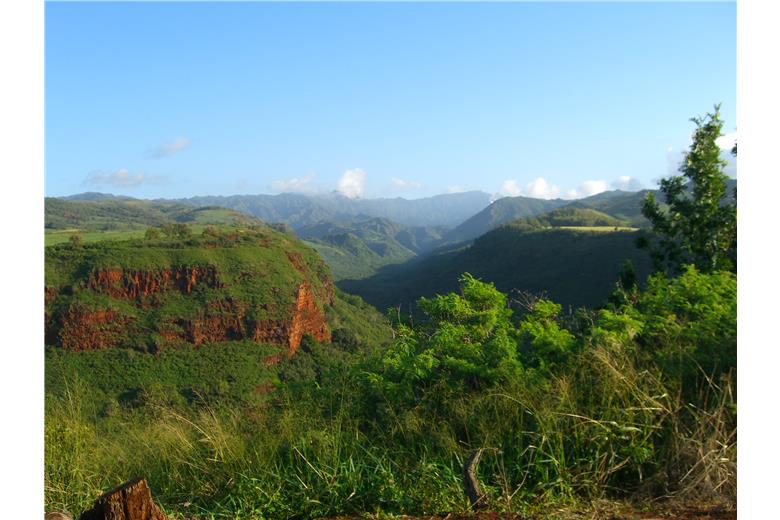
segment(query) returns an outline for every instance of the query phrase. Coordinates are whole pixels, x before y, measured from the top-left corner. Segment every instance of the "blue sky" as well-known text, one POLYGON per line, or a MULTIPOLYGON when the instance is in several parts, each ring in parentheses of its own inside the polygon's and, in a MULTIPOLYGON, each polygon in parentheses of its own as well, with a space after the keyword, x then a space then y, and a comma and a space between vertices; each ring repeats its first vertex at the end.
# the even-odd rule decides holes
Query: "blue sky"
POLYGON ((349 196, 414 198, 470 188, 506 195, 580 197, 606 189, 650 187, 672 171, 694 128, 689 118, 711 110, 720 101, 726 132, 736 131, 736 8, 734 3, 490 3, 331 3, 53 3, 45 4, 45 194, 53 196, 98 190, 145 198, 292 191, 323 193, 338 190, 349 196))

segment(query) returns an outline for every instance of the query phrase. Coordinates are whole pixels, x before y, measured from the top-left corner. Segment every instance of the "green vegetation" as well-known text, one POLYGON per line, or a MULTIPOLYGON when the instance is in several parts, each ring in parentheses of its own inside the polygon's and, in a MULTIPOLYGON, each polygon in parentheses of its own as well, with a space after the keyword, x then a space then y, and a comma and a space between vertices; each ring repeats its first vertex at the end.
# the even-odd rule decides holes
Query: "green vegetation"
POLYGON ((286 254, 299 254, 306 268, 314 275, 308 278, 314 289, 322 290, 322 281, 327 275, 327 268, 315 252, 293 237, 276 232, 265 226, 227 229, 216 234, 193 235, 189 232, 168 238, 94 242, 77 247, 63 244, 46 248, 45 286, 68 290, 61 291, 53 305, 65 306, 71 303, 122 306, 122 301, 108 301, 84 285, 87 275, 96 271, 114 269, 158 271, 186 266, 216 269, 222 288, 199 287, 192 297, 184 298, 177 291, 153 296, 162 300, 147 310, 142 306, 132 309, 126 304, 124 309, 139 322, 153 320, 152 326, 168 317, 187 317, 198 313, 210 302, 230 297, 256 307, 263 303, 270 313, 287 309, 294 300, 297 284, 305 277, 291 263, 286 254))
POLYGON ((540 214, 567 204, 567 201, 559 199, 547 200, 524 197, 504 197, 493 202, 486 208, 459 225, 445 235, 445 241, 452 244, 472 240, 486 233, 507 222, 540 214))
MULTIPOLYGON (((461 278, 461 292, 420 301, 426 320, 413 324, 405 319, 395 324, 396 338, 389 348, 367 348, 349 338, 325 346, 306 340, 296 356, 277 367, 276 389, 253 399, 232 399, 233 389, 252 384, 242 368, 254 362, 250 344, 230 347, 242 352, 237 363, 221 356, 220 346, 201 347, 207 363, 228 365, 213 372, 203 371, 206 399, 179 397, 174 390, 146 389, 108 406, 95 406, 91 384, 107 395, 111 381, 129 381, 104 370, 131 357, 125 352, 61 360, 61 353, 47 352, 47 363, 61 367, 47 376, 46 465, 46 509, 83 510, 103 490, 138 473, 147 477, 158 501, 173 517, 258 518, 310 518, 359 513, 418 514, 468 510, 460 479, 461 465, 472 448, 489 448, 478 470, 491 510, 513 511, 598 498, 670 496, 733 501, 735 496, 736 449, 735 366, 736 337, 735 276, 727 272, 704 274, 689 266, 680 278, 650 277, 644 290, 631 286, 616 290, 611 306, 566 316, 559 305, 544 299, 529 301, 520 313, 509 309, 507 295, 467 274, 461 278), (72 372, 90 373, 94 380, 75 379, 72 372)), ((190 350, 160 358, 162 374, 184 386, 192 383, 171 367, 176 363, 200 365, 190 350)), ((153 356, 141 355, 152 366, 153 356)))
POLYGON ((429 250, 441 240, 441 228, 429 227, 408 227, 383 218, 362 219, 334 222, 325 222, 300 228, 296 234, 305 240, 318 251, 330 268, 336 280, 365 278, 376 273, 378 269, 386 265, 401 263, 429 250))
POLYGON ((69 385, 79 385, 88 390, 81 404, 92 415, 97 417, 108 416, 120 409, 139 407, 151 399, 183 406, 187 404, 204 404, 216 401, 232 405, 244 405, 257 404, 262 395, 255 390, 274 381, 276 372, 264 366, 265 359, 284 350, 279 346, 263 345, 248 341, 236 341, 214 344, 204 344, 198 347, 186 344, 174 349, 166 349, 154 356, 131 349, 111 349, 74 353, 52 346, 46 347, 45 358, 46 367, 45 378, 46 391, 53 395, 63 395, 72 390, 69 385))
POLYGON ((590 208, 583 208, 566 206, 532 217, 527 217, 520 221, 530 227, 542 228, 547 227, 569 227, 573 228, 582 227, 588 228, 613 227, 626 227, 626 223, 607 214, 590 208))
POLYGON ((647 220, 642 214, 641 209, 644 198, 652 190, 642 190, 635 192, 631 192, 616 190, 602 193, 571 202, 567 207, 576 207, 593 209, 609 215, 621 221, 626 222, 629 226, 634 227, 645 228, 649 224, 647 220))
POLYGON ((389 336, 389 330, 381 316, 356 297, 330 300, 331 282, 327 267, 315 251, 294 237, 262 225, 249 227, 207 227, 197 236, 185 224, 173 224, 142 239, 54 245, 46 248, 45 282, 49 296, 46 307, 46 330, 48 344, 59 344, 67 321, 72 321, 71 313, 112 311, 111 323, 101 324, 99 313, 93 325, 78 325, 85 332, 66 330, 67 335, 96 334, 115 345, 154 352, 192 340, 195 327, 211 327, 218 334, 246 337, 247 331, 269 320, 291 320, 300 285, 305 281, 311 290, 315 304, 329 321, 331 331, 348 325, 350 330, 362 340, 383 343, 389 336), (168 290, 155 289, 145 293, 123 295, 129 279, 143 275, 148 282, 132 282, 131 287, 149 287, 150 283, 169 283, 168 290), (171 284, 199 271, 186 293, 171 284), (117 278, 109 281, 112 271, 117 278))
POLYGON ((349 279, 361 279, 373 275, 381 266, 402 262, 414 256, 411 252, 406 251, 396 255, 392 254, 385 256, 370 248, 366 243, 356 236, 350 233, 335 235, 330 235, 323 239, 309 240, 305 242, 316 250, 328 265, 336 280, 349 279))
POLYGON ((726 269, 736 272, 737 252, 737 226, 736 187, 733 198, 728 198, 728 177, 723 170, 727 162, 722 159, 720 147, 716 141, 722 134, 723 122, 720 118, 719 105, 715 105, 715 111, 702 118, 693 118, 696 128, 690 149, 680 167, 682 175, 661 179, 661 191, 665 198, 666 207, 660 207, 652 193, 647 195, 642 208, 643 214, 651 222, 653 230, 652 242, 644 239, 639 245, 648 248, 657 267, 677 271, 687 264, 693 264, 706 271, 726 269))
POLYGON ((361 280, 342 280, 338 285, 345 291, 359 295, 379 309, 402 306, 403 311, 407 312, 419 296, 431 296, 456 290, 459 273, 466 272, 493 283, 502 291, 511 293, 512 298, 518 297, 517 292, 547 295, 567 308, 579 306, 595 306, 606 300, 613 288, 621 265, 627 260, 632 262, 639 278, 644 279, 650 271, 651 263, 646 254, 635 247, 637 232, 621 229, 559 228, 541 229, 531 228, 524 220, 500 227, 480 237, 470 246, 448 250, 444 249, 401 265, 385 267, 372 277, 361 280))
POLYGON ((643 209, 656 234, 650 250, 666 270, 650 274, 651 259, 636 248, 640 193, 609 192, 573 203, 516 198, 496 202, 449 237, 490 230, 470 244, 438 249, 424 258, 414 256, 448 239, 440 228, 409 228, 379 217, 309 225, 322 215, 361 214, 360 209, 419 212, 434 220, 452 217, 452 197, 410 205, 391 198, 371 202, 297 196, 218 198, 285 215, 284 224, 268 226, 228 210, 90 196, 88 203, 47 199, 47 233, 63 243, 46 247, 45 509, 82 512, 104 491, 138 474, 147 478, 161 507, 173 518, 314 518, 347 515, 426 515, 469 511, 461 480, 462 465, 473 449, 486 449, 477 473, 491 511, 529 513, 601 499, 649 501, 668 497, 736 504, 736 206, 723 197, 728 186, 714 147, 721 126, 716 112, 694 122, 699 126, 681 176, 662 182, 666 207, 649 195, 643 209), (272 331, 293 310, 314 324, 291 358, 289 348, 256 343, 235 332, 233 341, 182 341, 185 326, 215 327, 226 340, 230 328, 262 323, 272 331), (173 275, 187 287, 126 293, 151 273, 150 284, 173 275), (69 319, 83 328, 70 331, 76 352, 56 346, 69 319), (340 277, 367 278, 342 281, 334 290, 324 257, 340 277), (118 340, 111 349, 94 341, 102 334, 118 340), (299 303, 306 281, 315 299, 299 303), (290 225, 311 240, 309 246, 292 234, 290 225), (385 318, 369 303, 389 310, 385 318), (325 323, 333 335, 320 334, 325 323))
POLYGON ((84 242, 94 242, 100 240, 123 240, 144 237, 148 227, 162 228, 186 224, 196 234, 201 232, 206 225, 237 226, 261 225, 260 221, 241 213, 231 210, 212 206, 196 207, 181 204, 136 200, 103 199, 83 201, 75 201, 57 198, 45 198, 45 246, 67 242, 71 236, 80 235, 84 242))

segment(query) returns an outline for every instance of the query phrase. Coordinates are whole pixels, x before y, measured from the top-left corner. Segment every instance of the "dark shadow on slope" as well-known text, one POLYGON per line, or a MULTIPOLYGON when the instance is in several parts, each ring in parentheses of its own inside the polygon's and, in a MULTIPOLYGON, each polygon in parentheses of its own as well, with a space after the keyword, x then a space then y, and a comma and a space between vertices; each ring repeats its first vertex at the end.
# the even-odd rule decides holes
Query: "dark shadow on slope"
POLYGON ((402 312, 408 312, 419 297, 445 293, 457 290, 459 276, 466 271, 483 280, 492 282, 503 292, 518 290, 539 294, 543 293, 553 300, 567 307, 596 306, 603 304, 614 289, 622 265, 627 259, 632 262, 639 280, 644 280, 651 271, 651 263, 646 252, 636 249, 635 242, 637 231, 591 231, 552 229, 531 232, 507 227, 502 227, 480 237, 470 246, 439 249, 428 255, 401 264, 382 267, 374 276, 360 280, 343 280, 337 284, 344 291, 358 295, 381 311, 401 306, 402 312))

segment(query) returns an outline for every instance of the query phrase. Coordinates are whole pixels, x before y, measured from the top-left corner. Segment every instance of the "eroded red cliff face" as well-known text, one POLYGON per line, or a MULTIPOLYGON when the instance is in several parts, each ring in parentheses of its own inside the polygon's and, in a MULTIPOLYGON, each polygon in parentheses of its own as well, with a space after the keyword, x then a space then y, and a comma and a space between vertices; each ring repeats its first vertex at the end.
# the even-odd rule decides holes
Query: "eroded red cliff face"
MULTIPOLYGON (((323 312, 318 306, 311 287, 309 283, 305 282, 299 285, 295 304, 291 320, 268 320, 257 323, 253 331, 252 340, 263 343, 287 344, 289 357, 293 355, 300 345, 301 340, 304 334, 308 334, 318 341, 331 341, 331 335, 323 312)), ((326 296, 325 303, 332 304, 332 292, 329 297, 326 296)))
MULTIPOLYGON (((259 343, 266 343, 284 345, 288 348, 288 355, 293 355, 299 346, 303 335, 308 334, 318 341, 330 341, 331 337, 324 312, 318 305, 310 284, 305 281, 298 286, 296 301, 288 319, 263 320, 255 321, 247 316, 248 308, 232 299, 225 299, 208 305, 199 318, 176 321, 181 334, 171 333, 169 328, 166 336, 173 340, 182 340, 198 345, 202 343, 250 339, 259 343)), ((332 297, 324 303, 332 303, 332 297)))
MULTIPOLYGON (((197 317, 184 317, 158 323, 146 333, 148 337, 157 337, 151 343, 156 349, 184 342, 196 345, 207 343, 249 339, 261 343, 267 343, 286 346, 286 356, 292 356, 298 348, 304 335, 308 334, 318 341, 330 341, 331 337, 323 306, 333 302, 333 284, 328 277, 314 288, 308 280, 298 283, 295 301, 291 302, 287 312, 275 313, 287 317, 280 319, 255 319, 250 305, 229 296, 207 303, 197 317)), ((215 267, 180 267, 175 269, 142 270, 104 269, 93 272, 85 283, 88 289, 120 300, 133 300, 139 309, 147 309, 150 301, 142 297, 166 291, 177 291, 188 295, 198 283, 211 288, 223 287, 215 267)), ((55 335, 63 348, 76 351, 109 348, 134 343, 135 338, 128 335, 128 326, 135 320, 112 309, 93 310, 73 303, 58 319, 59 328, 55 335)), ((301 256, 289 255, 289 260, 300 272, 306 273, 301 256)), ((46 289, 47 304, 58 295, 46 289)))
POLYGON ((113 309, 95 310, 73 304, 62 319, 62 325, 59 332, 59 340, 62 347, 69 350, 78 351, 102 349, 118 346, 121 342, 122 336, 126 331, 127 325, 133 320, 129 317, 123 316, 113 309))
POLYGON ((97 270, 91 274, 87 282, 87 286, 94 291, 116 298, 127 299, 136 299, 140 296, 145 296, 169 290, 177 290, 188 295, 198 283, 214 289, 222 286, 215 266, 181 266, 176 268, 148 270, 139 270, 114 268, 97 270))

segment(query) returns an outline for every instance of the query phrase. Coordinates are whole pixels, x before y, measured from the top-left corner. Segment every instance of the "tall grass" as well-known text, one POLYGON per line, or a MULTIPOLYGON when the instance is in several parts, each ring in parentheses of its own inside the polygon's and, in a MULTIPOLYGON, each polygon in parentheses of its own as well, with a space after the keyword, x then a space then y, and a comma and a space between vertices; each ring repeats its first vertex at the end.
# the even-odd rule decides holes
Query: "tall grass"
POLYGON ((478 471, 491 508, 501 511, 522 511, 534 505, 606 497, 665 497, 734 500, 736 487, 736 416, 733 373, 703 379, 694 399, 683 398, 681 390, 624 344, 605 342, 583 350, 566 368, 546 377, 534 372, 481 392, 439 395, 434 402, 401 407, 382 394, 369 397, 359 376, 338 378, 338 385, 313 384, 304 391, 281 387, 270 402, 253 405, 203 405, 195 409, 172 405, 169 400, 151 401, 136 409, 121 409, 110 416, 89 408, 85 386, 74 381, 59 394, 47 396, 46 441, 46 508, 79 512, 88 507, 101 492, 138 474, 147 478, 158 502, 169 514, 224 518, 307 518, 364 512, 418 514, 465 510, 469 507, 461 486, 461 464, 472 448, 488 447, 478 471))

